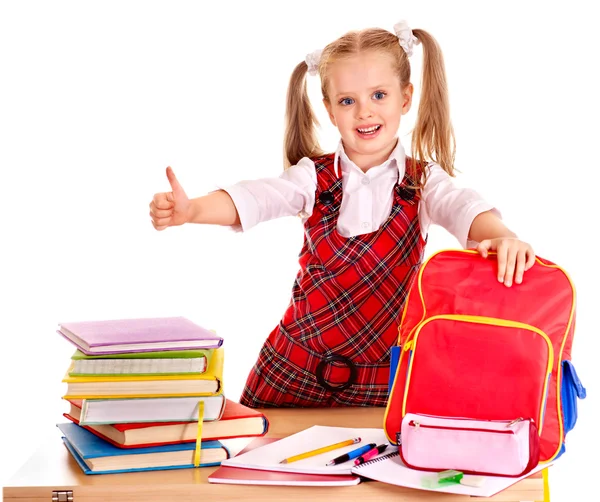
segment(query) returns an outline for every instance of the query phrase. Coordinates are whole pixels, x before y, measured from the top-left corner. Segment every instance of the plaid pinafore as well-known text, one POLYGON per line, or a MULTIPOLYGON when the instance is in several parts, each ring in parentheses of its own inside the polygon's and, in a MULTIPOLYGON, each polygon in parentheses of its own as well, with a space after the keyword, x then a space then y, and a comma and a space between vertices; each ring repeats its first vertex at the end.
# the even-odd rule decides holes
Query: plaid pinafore
POLYGON ((294 284, 291 302, 279 324, 268 337, 247 380, 240 402, 251 407, 384 406, 388 396, 390 349, 397 341, 400 316, 410 286, 422 261, 424 246, 418 218, 419 194, 404 187, 411 181, 407 176, 394 186, 395 194, 391 215, 376 232, 347 238, 342 237, 336 229, 342 196, 342 182, 340 172, 334 168, 334 153, 314 159, 317 178, 314 211, 305 223, 305 241, 299 257, 300 269, 294 284))

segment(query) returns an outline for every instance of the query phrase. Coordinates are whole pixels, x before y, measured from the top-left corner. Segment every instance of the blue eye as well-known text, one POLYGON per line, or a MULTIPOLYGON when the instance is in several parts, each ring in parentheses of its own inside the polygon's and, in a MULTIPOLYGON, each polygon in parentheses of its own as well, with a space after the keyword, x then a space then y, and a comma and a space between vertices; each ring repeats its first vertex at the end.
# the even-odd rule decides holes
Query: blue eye
POLYGON ((343 98, 338 102, 341 104, 345 106, 353 104, 354 100, 351 98, 343 98))
POLYGON ((374 95, 375 99, 379 100, 383 99, 386 95, 386 93, 381 91, 378 91, 374 93, 374 95))

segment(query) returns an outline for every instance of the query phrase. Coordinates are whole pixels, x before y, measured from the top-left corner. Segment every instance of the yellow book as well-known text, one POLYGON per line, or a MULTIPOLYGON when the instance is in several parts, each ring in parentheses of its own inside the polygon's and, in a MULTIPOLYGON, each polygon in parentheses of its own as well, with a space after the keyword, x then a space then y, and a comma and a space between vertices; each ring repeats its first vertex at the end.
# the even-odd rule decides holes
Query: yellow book
POLYGON ((223 348, 215 349, 206 372, 192 375, 186 374, 179 375, 141 376, 101 376, 77 377, 69 376, 69 369, 62 381, 68 385, 64 399, 122 398, 127 397, 179 397, 216 395, 222 392, 222 386, 224 355, 223 348))

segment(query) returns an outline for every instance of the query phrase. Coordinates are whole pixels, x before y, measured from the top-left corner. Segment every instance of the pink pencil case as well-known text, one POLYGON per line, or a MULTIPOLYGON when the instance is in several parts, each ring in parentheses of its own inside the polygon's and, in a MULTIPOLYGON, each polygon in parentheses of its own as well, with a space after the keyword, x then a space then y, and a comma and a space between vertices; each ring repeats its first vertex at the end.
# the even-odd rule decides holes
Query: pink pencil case
POLYGON ((402 418, 400 453, 402 460, 408 467, 421 470, 440 471, 452 469, 471 474, 494 475, 514 477, 525 475, 539 463, 539 435, 534 420, 520 418, 510 421, 479 420, 453 417, 438 417, 409 413, 402 418))

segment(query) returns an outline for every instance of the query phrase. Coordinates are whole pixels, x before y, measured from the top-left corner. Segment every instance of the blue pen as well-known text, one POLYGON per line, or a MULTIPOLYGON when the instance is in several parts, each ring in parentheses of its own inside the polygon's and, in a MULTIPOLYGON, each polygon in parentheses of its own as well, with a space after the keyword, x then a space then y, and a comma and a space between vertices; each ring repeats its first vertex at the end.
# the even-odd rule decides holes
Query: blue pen
POLYGON ((355 458, 372 449, 376 447, 376 443, 371 443, 353 450, 332 460, 325 465, 330 466, 339 464, 355 458))

